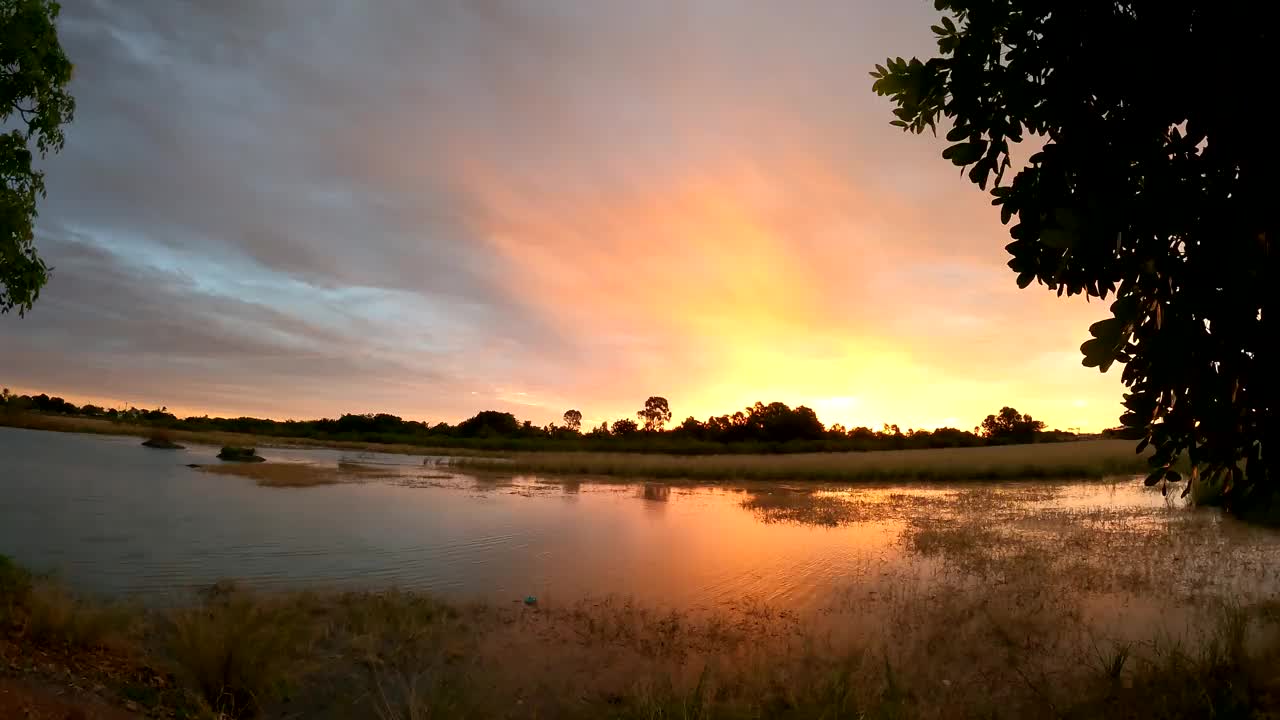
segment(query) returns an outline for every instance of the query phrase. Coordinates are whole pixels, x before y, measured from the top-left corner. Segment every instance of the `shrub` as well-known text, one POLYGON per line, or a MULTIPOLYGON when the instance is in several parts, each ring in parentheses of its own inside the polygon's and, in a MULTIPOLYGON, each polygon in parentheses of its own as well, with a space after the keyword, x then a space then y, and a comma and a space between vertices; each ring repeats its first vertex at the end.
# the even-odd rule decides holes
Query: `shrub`
POLYGON ((219 585, 201 606, 174 611, 167 638, 167 650, 182 676, 195 687, 214 711, 234 717, 251 717, 259 712, 267 700, 286 695, 290 684, 296 677, 309 640, 304 609, 283 599, 260 595, 231 586, 219 585))

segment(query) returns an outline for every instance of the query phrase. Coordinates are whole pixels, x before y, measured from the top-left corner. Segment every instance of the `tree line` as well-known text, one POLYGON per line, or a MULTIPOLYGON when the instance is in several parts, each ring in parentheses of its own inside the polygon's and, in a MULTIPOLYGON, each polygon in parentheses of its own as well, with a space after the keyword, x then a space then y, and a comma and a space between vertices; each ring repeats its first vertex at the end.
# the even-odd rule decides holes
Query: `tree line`
POLYGON ((232 432, 272 437, 491 449, 569 449, 683 453, 857 451, 959 447, 1074 440, 1075 433, 1045 429, 1045 424, 1008 406, 988 416, 972 431, 946 427, 932 430, 913 429, 887 424, 877 431, 867 427, 847 428, 841 424, 824 425, 810 407, 791 407, 781 402, 757 403, 734 413, 708 417, 704 422, 691 416, 676 425, 667 399, 657 396, 649 397, 634 418, 626 417, 584 429, 581 410, 566 410, 560 424, 536 425, 504 411, 486 410, 456 424, 410 420, 386 413, 351 413, 332 418, 280 421, 262 418, 193 416, 180 418, 163 407, 156 409, 106 408, 91 404, 78 406, 60 397, 17 395, 6 389, 0 392, 0 413, 32 412, 102 419, 116 422, 192 432, 232 432))

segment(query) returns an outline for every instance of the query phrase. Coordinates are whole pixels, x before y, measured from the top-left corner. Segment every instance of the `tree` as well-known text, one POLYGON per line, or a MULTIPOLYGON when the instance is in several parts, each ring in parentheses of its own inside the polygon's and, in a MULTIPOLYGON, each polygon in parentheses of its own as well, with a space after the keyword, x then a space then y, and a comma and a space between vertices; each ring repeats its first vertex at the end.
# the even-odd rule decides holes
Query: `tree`
POLYGON ((1002 408, 998 415, 988 415, 983 421, 981 427, 983 436, 990 440, 997 441, 1030 442, 1034 440, 1035 434, 1045 429, 1045 423, 1034 419, 1029 414, 1025 415, 1020 414, 1016 409, 1007 406, 1002 408))
POLYGON ((939 58, 888 61, 873 72, 873 90, 894 100, 895 125, 916 133, 951 122, 943 157, 968 171, 968 178, 991 194, 1012 239, 1006 248, 1020 288, 1038 282, 1060 294, 1113 299, 1110 317, 1094 324, 1082 349, 1084 364, 1105 372, 1115 361, 1124 365, 1126 434, 1154 448, 1148 484, 1181 479, 1170 467, 1185 452, 1196 474, 1221 480, 1228 508, 1268 505, 1277 497, 1277 458, 1262 447, 1277 438, 1274 329, 1277 220, 1273 179, 1280 146, 1243 130, 1270 113, 1270 88, 1280 12, 1274 3, 1158 1, 1109 2, 1066 0, 936 0, 934 7, 947 13, 936 27, 939 58), (1028 137, 1044 144, 1007 183, 1011 147, 1028 137))
POLYGON ((661 432, 667 422, 673 418, 666 398, 653 396, 647 399, 644 408, 637 412, 637 417, 643 421, 643 430, 661 432))
POLYGON ((456 429, 457 435, 461 437, 478 437, 501 436, 509 437, 517 435, 522 429, 521 423, 510 413, 489 410, 480 412, 474 416, 459 423, 456 429))
POLYGON ((566 428, 573 432, 579 432, 581 428, 582 418, 582 413, 575 409, 570 409, 563 414, 563 420, 566 428))
POLYGON ((43 157, 62 148, 64 140, 62 126, 72 120, 75 103, 65 89, 71 78, 72 66, 61 48, 54 23, 61 7, 50 0, 0 0, 0 126, 14 128, 0 137, 0 314, 16 308, 20 316, 30 309, 47 279, 49 268, 35 251, 33 226, 37 213, 37 198, 45 196, 44 173, 32 167, 33 147, 43 157))
POLYGON ((624 418, 613 422, 611 430, 613 435, 618 436, 627 436, 636 433, 639 429, 637 423, 632 420, 624 418))

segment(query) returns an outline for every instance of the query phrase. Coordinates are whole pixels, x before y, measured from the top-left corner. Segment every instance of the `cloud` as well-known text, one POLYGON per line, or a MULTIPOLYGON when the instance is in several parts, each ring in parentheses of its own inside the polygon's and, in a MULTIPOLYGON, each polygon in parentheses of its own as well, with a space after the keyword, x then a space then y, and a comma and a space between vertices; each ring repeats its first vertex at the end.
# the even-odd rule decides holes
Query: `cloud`
POLYGON ((980 417, 997 405, 1016 401, 1052 423, 1108 425, 1118 403, 1118 382, 1064 362, 1100 309, 1017 290, 1003 265, 1005 234, 983 197, 937 158, 939 143, 895 132, 864 71, 883 56, 930 52, 927 4, 816 2, 795 5, 733 1, 630 3, 394 0, 366 8, 335 0, 206 3, 193 0, 77 0, 65 3, 59 32, 76 68, 77 119, 63 153, 47 162, 49 191, 38 227, 56 275, 28 320, 0 319, 0 366, 15 384, 92 392, 102 383, 157 404, 292 416, 368 408, 452 421, 487 407, 510 408, 541 423, 576 405, 590 422, 629 413, 650 393, 667 394, 678 414, 728 411, 757 399, 819 404, 824 398, 856 397, 859 402, 826 406, 839 422, 926 424, 933 418, 980 417))

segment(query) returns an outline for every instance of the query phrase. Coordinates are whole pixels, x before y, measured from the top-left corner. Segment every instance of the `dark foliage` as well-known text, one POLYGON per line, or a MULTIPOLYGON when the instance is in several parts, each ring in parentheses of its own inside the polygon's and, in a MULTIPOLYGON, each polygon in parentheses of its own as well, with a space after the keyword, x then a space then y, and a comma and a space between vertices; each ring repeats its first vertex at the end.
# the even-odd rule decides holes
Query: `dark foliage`
POLYGON ((981 427, 983 436, 993 441, 1005 443, 1024 442, 1030 442, 1037 433, 1044 430, 1045 424, 1041 421, 1034 420, 1029 414, 1025 415, 1020 414, 1016 409, 1007 406, 1002 408, 999 414, 988 415, 983 421, 981 427))
POLYGON ((164 408, 156 410, 104 409, 90 404, 80 408, 57 397, 14 395, 6 389, 0 395, 0 412, 29 411, 105 419, 164 430, 200 432, 228 432, 280 438, 303 438, 340 442, 394 443, 427 447, 456 447, 487 450, 539 450, 543 449, 673 453, 684 454, 830 452, 967 447, 995 444, 1069 441, 1079 437, 1069 432, 1043 430, 1043 424, 1015 412, 1018 432, 987 435, 951 428, 903 431, 896 425, 886 425, 878 432, 864 426, 847 430, 838 424, 826 429, 812 409, 802 406, 793 409, 783 403, 757 403, 735 414, 710 417, 704 423, 690 417, 668 431, 645 431, 633 420, 625 418, 597 426, 586 432, 554 425, 536 427, 505 412, 484 411, 455 425, 407 420, 391 414, 345 414, 336 419, 278 421, 246 417, 233 418, 189 417, 180 420, 164 408))
POLYGON ((652 396, 646 400, 644 408, 636 413, 643 423, 643 429, 647 432, 661 432, 667 422, 671 422, 672 414, 667 399, 662 397, 652 396))
POLYGON ((20 315, 30 309, 47 279, 49 268, 39 256, 34 245, 34 222, 37 215, 37 200, 45 195, 44 173, 32 166, 36 154, 43 157, 50 151, 59 152, 64 142, 62 127, 73 118, 75 102, 65 89, 71 78, 72 67, 58 40, 55 24, 60 9, 58 3, 47 0, 0 0, 0 125, 8 130, 0 134, 0 314, 16 308, 20 315))
POLYGON ((894 125, 918 133, 949 121, 944 158, 967 170, 970 181, 990 191, 1013 240, 1007 247, 1019 287, 1038 282, 1060 294, 1112 299, 1111 317, 1094 324, 1082 349, 1085 365, 1105 371, 1119 361, 1128 389, 1121 424, 1153 449, 1151 483, 1181 479, 1170 467, 1184 452, 1197 472, 1223 482, 1228 507, 1271 503, 1276 496, 1276 460, 1263 449, 1277 435, 1274 330, 1277 210, 1273 180, 1280 147, 1247 131, 1249 120, 1269 116, 1275 45, 1280 38, 1280 7, 1274 3, 1063 0, 936 0, 944 16, 935 28, 940 56, 925 61, 892 59, 872 72, 875 91, 896 103, 894 125), (1011 146, 1030 137, 1044 144, 1007 183, 1011 146))

